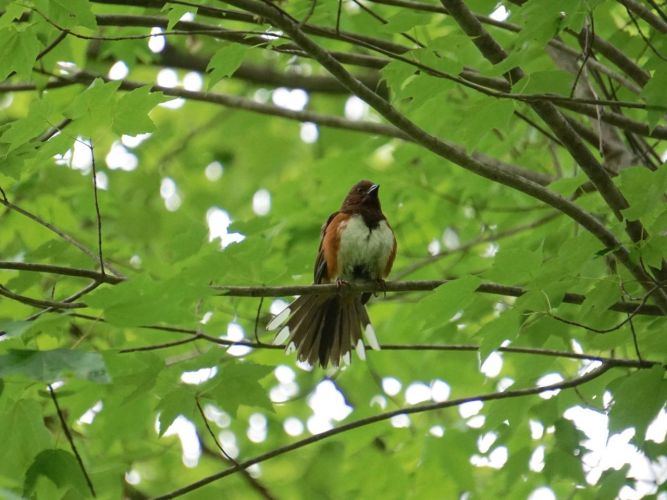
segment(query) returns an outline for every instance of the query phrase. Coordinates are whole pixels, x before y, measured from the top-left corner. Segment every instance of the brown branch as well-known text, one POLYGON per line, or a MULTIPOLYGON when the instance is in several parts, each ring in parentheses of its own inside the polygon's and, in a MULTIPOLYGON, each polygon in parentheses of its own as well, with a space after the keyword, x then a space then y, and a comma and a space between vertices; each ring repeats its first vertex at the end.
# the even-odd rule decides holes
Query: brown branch
POLYGON ((40 299, 36 299, 18 294, 13 292, 2 285, 0 285, 0 295, 24 304, 39 308, 60 309, 73 309, 86 307, 86 305, 82 303, 77 303, 59 302, 40 299))
POLYGON ((645 137, 649 137, 657 139, 667 139, 667 127, 659 125, 652 129, 649 128, 648 124, 634 120, 618 113, 586 104, 579 103, 572 101, 560 101, 558 106, 586 115, 596 120, 600 120, 610 125, 616 126, 626 131, 634 133, 645 137))
MULTIPOLYGON (((401 55, 407 52, 410 48, 355 34, 342 32, 335 34, 335 38, 376 51, 391 59, 376 59, 375 66, 379 68, 384 66, 392 59, 398 60, 422 70, 435 77, 448 79, 491 96, 529 102, 537 100, 557 102, 568 101, 581 104, 612 105, 640 109, 665 109, 659 105, 648 105, 644 103, 577 99, 546 94, 525 95, 508 93, 504 84, 496 79, 482 76, 470 70, 463 70, 459 76, 453 76, 401 55)), ((184 21, 175 25, 184 29, 152 35, 131 35, 130 38, 143 38, 151 36, 166 36, 170 34, 203 34, 256 47, 265 47, 273 50, 294 52, 295 47, 287 45, 273 46, 264 38, 248 37, 249 31, 232 31, 204 24, 184 21)), ((153 16, 119 15, 98 16, 98 22, 102 25, 125 26, 167 26, 167 19, 153 16)), ((258 78, 257 73, 240 67, 238 77, 243 78, 244 73, 251 77, 258 78)), ((359 56, 350 54, 332 53, 341 62, 349 62, 348 56, 359 56)), ((193 61, 178 60, 179 64, 192 67, 199 58, 194 57, 193 61)), ((123 39, 128 37, 103 37, 85 36, 89 39, 123 39)), ((366 79, 365 84, 371 83, 377 85, 377 79, 370 82, 366 79)), ((328 33, 333 38, 335 33, 328 33)), ((204 69, 209 62, 207 58, 204 69)), ((84 36, 77 34, 71 33, 75 36, 84 36)))
MULTIPOLYGON (((589 40, 595 50, 610 61, 642 87, 647 84, 650 78, 650 74, 644 70, 622 52, 613 45, 596 34, 589 34, 589 40)), ((568 28, 565 31, 578 39, 581 43, 584 36, 583 29, 579 34, 568 28)))
POLYGON ((121 349, 122 350, 117 351, 122 354, 128 353, 141 352, 145 352, 149 351, 165 349, 175 347, 186 344, 194 342, 198 340, 203 337, 199 335, 195 335, 190 338, 157 344, 150 345, 138 347, 121 349))
MULTIPOLYGON (((339 288, 334 284, 323 284, 321 285, 295 285, 267 287, 263 286, 236 286, 214 285, 210 287, 222 296, 253 297, 281 297, 295 295, 322 293, 339 293, 339 288)), ((123 282, 125 278, 102 274, 95 271, 52 265, 11 262, 0 262, 0 269, 10 269, 57 274, 74 277, 89 278, 99 283, 116 284, 123 282)), ((375 283, 359 284, 350 284, 349 290, 355 292, 399 292, 430 291, 450 281, 451 280, 429 280, 425 281, 387 281, 384 287, 378 287, 375 283)), ((649 304, 634 302, 618 302, 610 307, 610 310, 657 316, 661 315, 660 310, 649 304)), ((484 283, 477 288, 477 292, 518 297, 528 292, 523 288, 492 283, 484 283)), ((583 294, 566 293, 563 298, 564 302, 572 304, 582 304, 586 298, 583 294)), ((526 227, 517 226, 501 237, 510 236, 511 231, 518 232, 526 227)), ((493 239, 497 239, 501 235, 496 235, 493 239)), ((85 304, 77 304, 78 308, 85 304)))
MULTIPOLYGON (((628 312, 626 319, 611 327, 603 329, 593 327, 555 315, 549 315, 559 321, 566 324, 579 327, 589 331, 601 334, 611 333, 621 328, 627 323, 631 323, 633 318, 637 315, 637 311, 647 302, 652 293, 658 290, 657 286, 645 294, 635 310, 628 312)), ((634 328, 633 333, 634 335, 634 328)))
POLYGON ((613 363, 606 363, 598 368, 588 373, 569 380, 546 386, 510 390, 474 396, 447 401, 420 405, 390 411, 357 420, 270 451, 243 462, 238 465, 206 477, 166 494, 159 496, 154 500, 160 500, 174 498, 198 489, 206 485, 230 475, 250 466, 270 459, 348 431, 390 419, 398 415, 415 414, 459 406, 465 403, 476 401, 482 402, 496 400, 514 398, 540 394, 549 391, 562 390, 576 387, 598 378, 614 366, 613 363))
POLYGON ((14 270, 47 273, 76 277, 92 279, 98 282, 102 282, 112 284, 116 284, 125 280, 123 278, 107 274, 102 274, 96 271, 61 266, 46 264, 40 264, 20 262, 0 261, 0 269, 14 270))
POLYGON ((75 456, 81 471, 84 477, 92 496, 96 498, 96 493, 93 484, 75 444, 71 433, 67 425, 67 423, 59 405, 56 394, 51 384, 49 384, 48 388, 50 395, 55 407, 64 433, 75 456))
POLYGON ((635 0, 617 0, 631 12, 636 14, 654 28, 661 33, 667 34, 667 21, 655 16, 652 12, 639 2, 635 0))
MULTIPOLYGON (((211 286, 222 296, 249 297, 282 297, 309 294, 333 294, 340 293, 340 288, 335 284, 302 285, 284 286, 235 286, 215 285, 211 286)), ((452 280, 428 280, 426 281, 387 281, 384 286, 379 286, 375 283, 351 283, 345 290, 351 293, 372 292, 370 293, 430 291, 452 280)), ((528 292, 524 288, 493 283, 482 283, 475 291, 480 293, 518 297, 528 292)), ((610 307, 610 310, 621 312, 632 312, 637 310, 644 314, 659 316, 663 315, 658 308, 649 304, 642 305, 636 302, 618 302, 610 307)), ((573 304, 582 304, 586 297, 580 294, 570 293, 565 293, 562 299, 563 302, 573 304)))
MULTIPOLYGON (((230 76, 253 83, 293 88, 300 88, 310 92, 341 94, 349 94, 348 90, 343 87, 338 81, 327 75, 303 75, 292 72, 285 73, 277 71, 274 67, 266 65, 262 66, 250 63, 244 63, 230 76)), ((185 53, 173 45, 168 43, 153 64, 178 68, 205 73, 210 57, 193 54, 185 53)), ((366 85, 372 88, 378 88, 380 81, 379 75, 374 71, 371 75, 356 75, 366 85)))

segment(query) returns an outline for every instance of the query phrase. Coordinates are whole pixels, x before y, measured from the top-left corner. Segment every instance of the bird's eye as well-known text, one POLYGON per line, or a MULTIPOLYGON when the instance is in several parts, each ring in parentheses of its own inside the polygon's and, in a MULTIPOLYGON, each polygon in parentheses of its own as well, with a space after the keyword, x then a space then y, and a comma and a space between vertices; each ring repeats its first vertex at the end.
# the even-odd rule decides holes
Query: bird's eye
POLYGON ((363 193, 364 191, 362 187, 357 187, 356 190, 357 193, 363 193))

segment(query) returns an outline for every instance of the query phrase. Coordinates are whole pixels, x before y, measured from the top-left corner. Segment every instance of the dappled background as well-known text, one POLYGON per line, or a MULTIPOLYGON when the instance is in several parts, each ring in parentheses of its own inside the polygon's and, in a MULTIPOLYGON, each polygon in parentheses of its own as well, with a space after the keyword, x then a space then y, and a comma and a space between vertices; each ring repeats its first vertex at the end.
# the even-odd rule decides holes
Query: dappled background
POLYGON ((411 0, 184 1, 140 0, 2 1, 0 23, 0 326, 0 493, 51 498, 146 498, 169 494, 198 498, 469 498, 495 496, 532 499, 664 496, 667 477, 665 356, 667 186, 666 153, 667 17, 653 0, 415 2, 411 0), (350 186, 364 177, 381 184, 381 204, 397 236, 398 254, 390 280, 415 281, 418 291, 378 293, 368 308, 383 349, 338 371, 307 367, 275 345, 265 326, 294 296, 269 287, 310 284, 321 224, 337 208, 350 186))

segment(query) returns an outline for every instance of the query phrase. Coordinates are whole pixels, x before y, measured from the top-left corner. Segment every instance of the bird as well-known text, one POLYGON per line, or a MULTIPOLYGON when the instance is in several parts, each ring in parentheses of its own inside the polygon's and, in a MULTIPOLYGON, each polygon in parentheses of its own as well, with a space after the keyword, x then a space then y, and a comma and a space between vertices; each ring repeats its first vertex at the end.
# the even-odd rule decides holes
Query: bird
POLYGON ((362 180, 352 186, 338 210, 330 215, 322 227, 319 247, 314 267, 314 284, 336 283, 340 289, 338 294, 309 294, 300 296, 274 317, 267 326, 267 330, 276 330, 282 326, 274 340, 274 344, 286 344, 288 353, 296 351, 298 360, 314 366, 318 363, 324 369, 330 364, 335 367, 351 363, 351 351, 355 349, 360 359, 365 359, 365 348, 362 334, 373 350, 381 349, 365 306, 372 293, 356 293, 348 291, 349 284, 375 282, 381 288, 385 286, 385 279, 389 275, 396 255, 397 245, 395 235, 381 208, 379 197, 380 185, 367 180, 362 180))

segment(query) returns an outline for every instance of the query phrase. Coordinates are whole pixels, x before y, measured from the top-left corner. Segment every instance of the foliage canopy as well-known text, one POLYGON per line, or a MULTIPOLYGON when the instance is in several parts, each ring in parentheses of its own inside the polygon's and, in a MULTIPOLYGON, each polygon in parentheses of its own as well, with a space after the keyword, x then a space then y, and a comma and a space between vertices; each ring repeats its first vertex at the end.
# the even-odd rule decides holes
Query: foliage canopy
POLYGON ((665 492, 667 264, 666 156, 667 14, 656 2, 633 0, 467 0, 224 1, 102 0, 0 0, 0 433, 0 495, 10 497, 61 498, 101 497, 274 498, 523 498, 535 493, 559 497, 608 498, 665 492), (369 309, 383 349, 337 373, 299 367, 275 345, 264 325, 294 293, 273 287, 308 285, 321 222, 337 207, 349 186, 363 177, 381 183, 383 208, 398 235, 399 251, 389 292, 374 299, 369 309))

